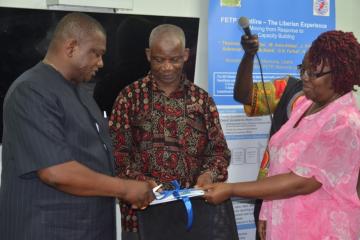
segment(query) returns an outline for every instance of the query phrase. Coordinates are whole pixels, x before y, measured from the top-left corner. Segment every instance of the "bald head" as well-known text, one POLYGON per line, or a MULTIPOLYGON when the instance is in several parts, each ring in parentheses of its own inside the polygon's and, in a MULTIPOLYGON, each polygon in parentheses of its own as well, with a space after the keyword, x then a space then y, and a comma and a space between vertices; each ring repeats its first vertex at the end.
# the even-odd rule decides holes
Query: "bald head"
POLYGON ((183 30, 179 27, 175 25, 169 24, 163 24, 154 28, 151 32, 149 39, 149 48, 152 48, 154 42, 168 38, 174 38, 179 40, 182 48, 184 49, 185 47, 185 35, 183 30))
POLYGON ((57 44, 69 39, 75 39, 80 41, 90 36, 94 35, 94 33, 101 32, 105 37, 106 35, 105 30, 99 22, 90 16, 83 13, 78 12, 74 12, 66 15, 60 20, 55 29, 52 39, 50 43, 49 50, 56 48, 57 44))
POLYGON ((105 31, 101 24, 93 18, 83 13, 71 13, 64 16, 57 25, 52 38, 49 48, 43 61, 46 64, 50 66, 63 75, 64 78, 69 81, 75 83, 83 82, 91 80, 99 69, 103 67, 103 62, 102 58, 106 51, 106 36, 105 31))

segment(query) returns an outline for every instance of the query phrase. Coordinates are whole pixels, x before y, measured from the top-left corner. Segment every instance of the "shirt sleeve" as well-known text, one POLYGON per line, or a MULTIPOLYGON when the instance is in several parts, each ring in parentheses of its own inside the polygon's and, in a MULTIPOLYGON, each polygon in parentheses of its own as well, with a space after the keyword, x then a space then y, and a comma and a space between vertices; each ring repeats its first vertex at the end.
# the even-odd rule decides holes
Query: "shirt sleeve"
POLYGON ((244 109, 247 116, 256 116, 269 115, 268 104, 269 103, 271 114, 275 111, 277 105, 286 88, 287 84, 287 78, 283 79, 277 79, 273 81, 269 82, 265 82, 264 85, 260 82, 254 83, 252 93, 252 100, 251 105, 244 105, 244 109), (265 92, 264 90, 265 87, 265 92))
POLYGON ((41 88, 27 83, 22 83, 12 92, 8 99, 4 108, 4 114, 8 133, 6 133, 11 140, 5 142, 6 146, 14 156, 15 166, 19 176, 25 175, 44 168, 63 163, 67 161, 73 160, 71 151, 66 141, 64 123, 64 110, 60 103, 58 103, 56 97, 52 96, 41 88))
POLYGON ((349 111, 340 111, 332 116, 321 128, 301 154, 294 164, 287 162, 289 169, 298 175, 307 178, 314 177, 322 184, 322 188, 332 196, 341 202, 344 199, 352 198, 352 201, 358 202, 356 191, 357 178, 360 165, 359 157, 360 143, 360 119, 358 113, 349 111))
POLYGON ((114 149, 113 151, 115 159, 115 171, 117 175, 122 178, 127 178, 139 180, 145 180, 149 178, 142 173, 141 168, 142 164, 135 159, 132 150, 133 146, 133 142, 131 129, 130 122, 130 117, 132 114, 132 102, 128 96, 127 96, 125 91, 122 91, 117 98, 114 105, 110 119, 109 123, 110 131, 113 141, 113 145, 114 149))
POLYGON ((220 124, 219 115, 215 104, 212 98, 208 97, 206 110, 204 118, 206 122, 206 127, 208 138, 208 142, 202 157, 203 157, 202 172, 210 171, 213 175, 214 182, 220 181, 224 181, 227 179, 228 175, 227 167, 229 166, 231 155, 230 150, 229 150, 220 124))

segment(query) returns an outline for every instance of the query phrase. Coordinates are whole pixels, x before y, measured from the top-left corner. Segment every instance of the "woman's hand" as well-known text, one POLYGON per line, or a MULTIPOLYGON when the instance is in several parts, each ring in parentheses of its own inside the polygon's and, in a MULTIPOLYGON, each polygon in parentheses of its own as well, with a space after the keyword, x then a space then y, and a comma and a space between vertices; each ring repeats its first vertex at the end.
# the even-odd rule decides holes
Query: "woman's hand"
POLYGON ((232 196, 232 184, 228 183, 214 183, 216 184, 211 184, 203 186, 202 188, 205 192, 204 196, 205 200, 209 202, 214 204, 218 204, 228 199, 232 196))

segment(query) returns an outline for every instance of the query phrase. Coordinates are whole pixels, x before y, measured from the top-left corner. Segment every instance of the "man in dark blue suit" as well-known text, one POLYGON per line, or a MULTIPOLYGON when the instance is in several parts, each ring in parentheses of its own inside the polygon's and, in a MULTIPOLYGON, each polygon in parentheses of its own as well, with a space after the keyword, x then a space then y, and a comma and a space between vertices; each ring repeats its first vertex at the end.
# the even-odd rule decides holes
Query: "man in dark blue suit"
POLYGON ((108 131, 108 125, 92 97, 82 88, 81 83, 89 81, 103 65, 102 57, 106 49, 106 33, 100 23, 87 15, 79 13, 72 13, 65 16, 57 25, 45 59, 21 75, 10 87, 4 101, 4 126, 2 160, 2 175, 0 195, 0 231, 1 239, 12 240, 42 240, 72 239, 101 240, 115 239, 115 196, 132 204, 136 208, 146 207, 153 198, 149 183, 121 179, 113 176, 114 171, 111 142, 108 131))

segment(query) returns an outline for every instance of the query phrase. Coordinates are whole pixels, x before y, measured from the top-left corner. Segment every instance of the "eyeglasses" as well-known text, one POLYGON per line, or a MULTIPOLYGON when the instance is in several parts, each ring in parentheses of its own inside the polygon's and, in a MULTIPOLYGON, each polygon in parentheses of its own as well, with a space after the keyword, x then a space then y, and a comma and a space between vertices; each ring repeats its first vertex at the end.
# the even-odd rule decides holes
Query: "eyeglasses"
POLYGON ((298 64, 300 65, 297 65, 297 70, 299 71, 300 77, 305 77, 309 79, 316 79, 321 77, 332 72, 331 70, 330 70, 326 72, 315 73, 313 72, 309 72, 306 70, 305 69, 302 64, 298 64))

